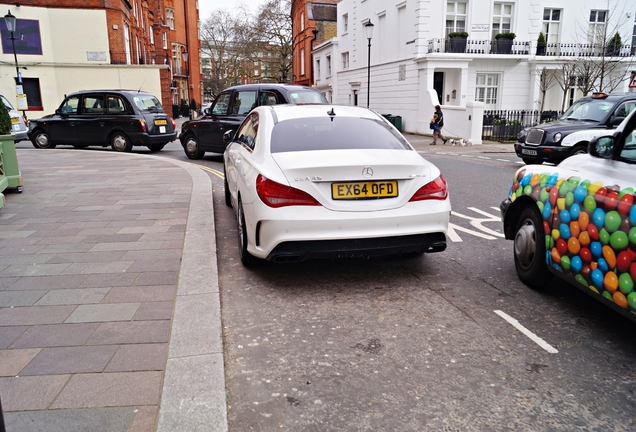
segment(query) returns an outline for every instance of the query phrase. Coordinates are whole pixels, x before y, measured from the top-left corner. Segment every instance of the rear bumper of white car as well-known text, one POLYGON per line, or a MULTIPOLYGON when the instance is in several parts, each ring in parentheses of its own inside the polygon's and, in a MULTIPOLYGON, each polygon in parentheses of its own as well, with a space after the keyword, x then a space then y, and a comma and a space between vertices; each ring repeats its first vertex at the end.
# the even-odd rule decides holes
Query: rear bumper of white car
POLYGON ((332 211, 322 207, 293 207, 277 209, 271 209, 258 202, 244 207, 248 232, 248 251, 254 256, 276 262, 290 262, 318 258, 366 257, 412 253, 439 252, 445 250, 450 211, 450 203, 448 199, 444 201, 431 200, 412 203, 398 209, 368 212, 344 212, 332 211), (254 204, 259 208, 255 213, 254 204))

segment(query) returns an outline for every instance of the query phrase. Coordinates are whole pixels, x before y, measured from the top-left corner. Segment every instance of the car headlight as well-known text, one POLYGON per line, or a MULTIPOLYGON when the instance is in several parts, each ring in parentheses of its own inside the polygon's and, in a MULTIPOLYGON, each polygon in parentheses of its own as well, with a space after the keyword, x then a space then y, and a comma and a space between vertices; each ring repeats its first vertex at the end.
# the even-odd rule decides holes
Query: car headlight
POLYGON ((520 143, 521 142, 525 142, 525 139, 528 133, 529 128, 525 128, 518 132, 517 137, 520 143))
POLYGON ((558 132, 555 135, 554 133, 553 139, 554 143, 558 143, 561 139, 562 137, 562 133, 558 132))

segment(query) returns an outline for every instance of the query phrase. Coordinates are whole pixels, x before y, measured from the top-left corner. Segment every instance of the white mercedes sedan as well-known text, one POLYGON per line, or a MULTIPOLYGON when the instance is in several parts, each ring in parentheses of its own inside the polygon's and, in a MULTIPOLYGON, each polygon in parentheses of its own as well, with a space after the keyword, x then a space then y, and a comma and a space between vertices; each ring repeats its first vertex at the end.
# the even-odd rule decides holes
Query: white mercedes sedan
POLYGON ((295 262, 318 258, 336 258, 428 253, 445 251, 451 205, 446 181, 438 168, 418 154, 394 126, 377 113, 362 107, 330 105, 278 105, 258 107, 251 111, 236 132, 228 131, 225 136, 228 146, 224 153, 225 187, 225 203, 234 209, 237 219, 240 257, 243 265, 250 265, 260 259, 276 262, 295 262))

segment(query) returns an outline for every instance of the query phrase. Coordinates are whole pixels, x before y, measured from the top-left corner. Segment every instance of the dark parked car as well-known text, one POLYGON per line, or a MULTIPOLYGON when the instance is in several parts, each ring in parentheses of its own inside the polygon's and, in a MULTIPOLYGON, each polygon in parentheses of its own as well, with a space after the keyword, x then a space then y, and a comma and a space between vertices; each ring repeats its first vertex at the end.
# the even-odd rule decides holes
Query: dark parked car
POLYGON ((134 90, 92 90, 73 93, 67 96, 55 113, 29 122, 28 136, 35 148, 54 148, 58 145, 63 144, 81 148, 92 145, 105 147, 109 145, 116 151, 125 152, 131 151, 133 145, 146 146, 152 151, 160 151, 168 143, 176 139, 176 126, 174 121, 164 110, 158 99, 150 93, 134 90))
POLYGON ((14 109, 10 102, 2 95, 0 95, 0 99, 7 109, 11 118, 12 127, 12 131, 15 135, 14 136, 14 143, 27 139, 27 126, 25 121, 18 111, 14 109))
POLYGON ((207 152, 223 153, 227 145, 223 138, 224 133, 230 130, 235 131, 251 110, 257 106, 266 105, 291 104, 324 104, 328 103, 324 95, 317 90, 310 87, 304 86, 277 84, 250 84, 231 87, 220 93, 210 107, 204 111, 205 116, 200 119, 185 122, 182 126, 179 138, 188 158, 193 159, 200 159, 207 152))
POLYGON ((527 164, 541 164, 545 161, 557 164, 570 156, 587 153, 588 144, 593 138, 610 133, 625 119, 636 106, 636 93, 615 94, 595 93, 591 96, 583 97, 575 102, 558 120, 548 123, 544 123, 522 131, 518 135, 518 141, 514 146, 517 155, 527 164))

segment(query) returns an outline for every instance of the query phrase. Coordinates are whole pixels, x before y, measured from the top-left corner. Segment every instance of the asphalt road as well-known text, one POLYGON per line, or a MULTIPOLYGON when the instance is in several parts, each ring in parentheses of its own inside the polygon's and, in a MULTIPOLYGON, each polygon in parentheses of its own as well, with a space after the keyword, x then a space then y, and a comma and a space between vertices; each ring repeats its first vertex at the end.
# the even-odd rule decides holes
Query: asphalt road
MULTIPOLYGON (((515 276, 511 241, 503 240, 497 207, 506 195, 519 161, 513 154, 442 155, 427 149, 423 155, 441 168, 449 184, 453 211, 451 218, 454 233, 446 251, 423 256, 369 260, 317 261, 283 265, 264 263, 252 269, 243 268, 238 257, 235 217, 223 200, 221 155, 208 155, 197 163, 206 168, 213 181, 222 310, 229 426, 231 431, 339 431, 343 430, 398 431, 540 430, 545 431, 596 430, 628 431, 636 429, 636 342, 636 325, 565 284, 553 281, 543 293, 527 288, 515 276), (521 330, 534 333, 534 340, 521 330)), ((160 155, 186 160, 178 142, 169 144, 160 155)))

